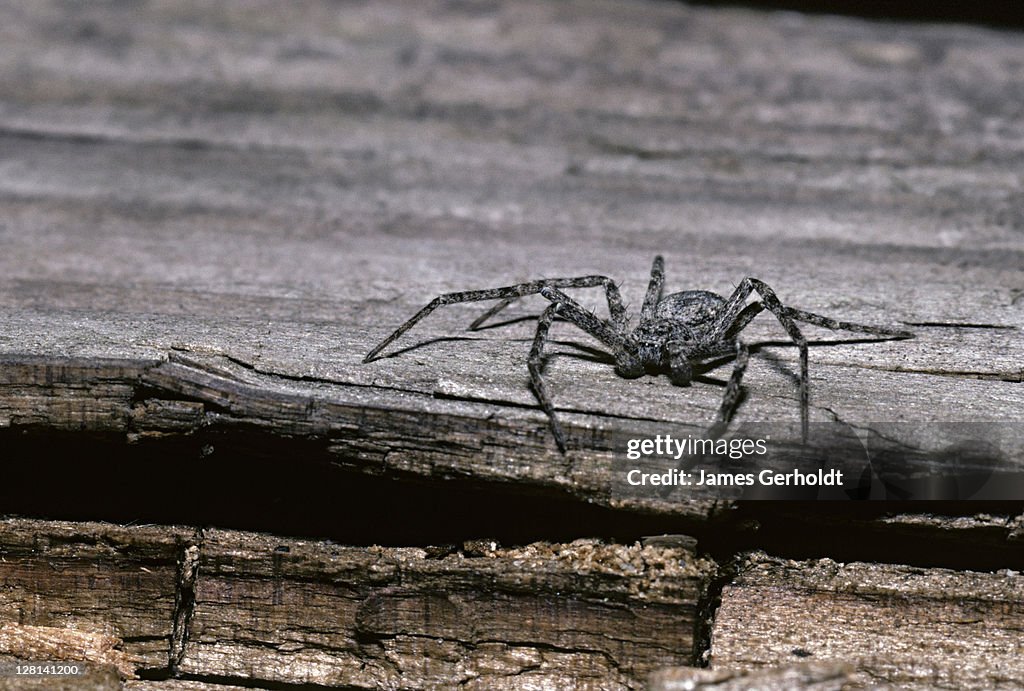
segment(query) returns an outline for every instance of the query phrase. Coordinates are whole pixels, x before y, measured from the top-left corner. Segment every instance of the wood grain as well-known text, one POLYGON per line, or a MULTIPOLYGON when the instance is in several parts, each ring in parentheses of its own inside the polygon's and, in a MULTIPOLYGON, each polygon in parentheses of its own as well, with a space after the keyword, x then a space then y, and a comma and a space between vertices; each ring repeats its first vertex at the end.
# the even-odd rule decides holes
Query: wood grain
POLYGON ((791 664, 803 660, 851 665, 856 670, 843 688, 874 688, 882 684, 903 688, 1015 688, 1024 683, 1024 639, 1019 628, 1024 604, 1024 579, 1018 571, 1006 570, 989 573, 862 563, 843 564, 827 559, 800 562, 783 560, 755 553, 742 564, 737 577, 724 589, 715 624, 710 657, 712 668, 743 670, 791 664))
POLYGON ((8 519, 0 521, 0 654, 19 659, 81 661, 115 668, 124 676, 244 685, 305 684, 351 688, 409 688, 459 686, 482 689, 535 687, 638 688, 655 668, 693 662, 698 605, 716 567, 686 547, 663 545, 614 545, 586 539, 567 544, 537 543, 508 549, 490 540, 436 548, 355 547, 244 532, 8 519))
MULTIPOLYGON (((157 377, 173 389, 193 387, 173 358, 214 361, 219 375, 261 379, 249 402, 257 423, 286 435, 325 431, 337 456, 353 468, 431 474, 452 454, 446 473, 512 476, 608 503, 610 462, 627 439, 667 430, 699 434, 712 418, 722 390, 712 382, 677 390, 662 379, 623 380, 574 345, 594 343, 567 325, 559 325, 546 374, 571 441, 568 458, 559 457, 527 383, 525 360, 538 298, 509 309, 510 326, 466 334, 464 327, 484 306, 443 309, 406 336, 396 356, 363 366, 359 361, 371 346, 436 294, 545 276, 605 273, 620 281, 631 303, 638 304, 653 254, 666 254, 670 288, 706 288, 727 294, 743 275, 757 274, 794 305, 851 320, 912 327, 920 337, 910 342, 821 344, 811 349, 813 418, 867 427, 886 422, 993 421, 1007 430, 1000 454, 1011 469, 1024 462, 1024 441, 1015 421, 1022 406, 1020 155, 1016 67, 1024 50, 1019 35, 959 26, 902 26, 639 2, 551 4, 536 0, 469 7, 459 2, 272 5, 153 2, 127 13, 109 6, 7 5, 3 30, 0 195, 0 302, 5 314, 0 349, 15 384, 0 399, 4 424, 126 430, 128 418, 152 422, 160 433, 187 433, 211 421, 202 395, 179 402, 156 397, 132 413, 122 404, 142 362, 164 362, 157 377), (18 382, 69 362, 104 368, 104 387, 61 386, 42 395, 18 382), (297 406, 314 409, 316 420, 297 420, 297 406), (380 421, 360 429, 352 417, 380 421)), ((797 417, 794 349, 767 345, 755 356, 738 420, 790 425, 797 417)), ((780 341, 781 330, 764 316, 749 333, 754 343, 780 341)), ((706 513, 707 507, 667 509, 654 499, 643 510, 706 513)), ((841 342, 845 336, 813 333, 812 338, 841 342)))
MULTIPOLYGON (((93 520, 115 503, 127 525, 0 520, 0 622, 16 660, 53 635, 97 644, 64 647, 96 660, 96 688, 125 675, 128 689, 288 688, 292 685, 636 688, 659 669, 692 663, 712 636, 712 669, 672 672, 664 684, 1021 685, 1019 568, 1021 504, 812 509, 624 494, 615 489, 627 440, 660 434, 700 434, 713 419, 729 369, 724 363, 685 389, 659 376, 625 381, 571 324, 555 324, 545 376, 569 439, 569 454, 558 454, 524 367, 541 297, 511 305, 493 328, 466 330, 487 305, 451 306, 433 314, 375 363, 360 360, 381 339, 441 292, 490 287, 545 276, 608 274, 634 310, 641 303, 653 255, 666 255, 667 290, 706 289, 727 295, 745 275, 771 284, 786 304, 846 320, 913 329, 913 341, 870 342, 810 327, 811 418, 913 449, 923 477, 964 460, 1017 473, 1024 467, 1024 34, 969 26, 855 21, 650 0, 330 3, 319 0, 122 3, 0 2, 0 511, 93 520), (567 518, 508 514, 534 535, 515 547, 480 548, 462 543, 487 536, 483 521, 464 521, 451 549, 427 546, 440 531, 444 503, 396 510, 420 535, 371 548, 386 532, 371 519, 335 507, 379 480, 367 497, 385 508, 407 496, 402 488, 475 496, 486 487, 551 505, 599 508, 607 522, 586 524, 587 538, 614 525, 635 538, 637 517, 655 520, 657 531, 697 535, 699 547, 726 562, 743 549, 766 548, 776 557, 751 557, 733 581, 695 557, 692 539, 640 547, 535 536, 574 526, 567 518), (282 505, 248 493, 256 467, 226 461, 272 455, 259 472, 286 487, 292 507, 309 505, 303 540, 226 529, 286 531, 282 505), (926 432, 965 422, 994 434, 977 456, 926 432), (338 532, 359 537, 340 547, 323 539, 338 532)), ((796 350, 765 314, 744 333, 755 348, 733 429, 764 423, 783 449, 799 419, 796 350)), ((575 296, 603 316, 598 291, 575 296)))
POLYGON ((648 691, 700 691, 704 690, 727 691, 742 691, 755 688, 761 691, 786 691, 792 689, 802 689, 808 691, 840 691, 851 686, 852 668, 847 665, 832 663, 799 663, 777 668, 768 668, 738 672, 726 670, 696 669, 688 667, 667 668, 651 674, 648 691))
POLYGON ((123 527, 105 524, 38 521, 8 518, 0 521, 0 632, 0 653, 28 660, 81 660, 103 665, 115 665, 123 676, 129 676, 141 669, 167 667, 167 650, 173 635, 173 614, 176 604, 178 562, 183 546, 192 538, 193 530, 170 527, 123 527))

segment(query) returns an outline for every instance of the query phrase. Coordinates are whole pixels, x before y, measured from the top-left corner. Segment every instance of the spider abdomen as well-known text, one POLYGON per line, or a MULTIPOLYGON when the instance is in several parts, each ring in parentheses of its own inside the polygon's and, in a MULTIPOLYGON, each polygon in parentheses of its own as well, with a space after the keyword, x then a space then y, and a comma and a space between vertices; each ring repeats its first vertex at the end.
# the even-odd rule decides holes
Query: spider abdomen
POLYGON ((713 320, 717 317, 720 307, 726 302, 723 297, 713 292, 700 290, 692 290, 671 294, 662 298, 657 304, 655 314, 657 318, 675 321, 679 321, 691 326, 697 326, 713 320))

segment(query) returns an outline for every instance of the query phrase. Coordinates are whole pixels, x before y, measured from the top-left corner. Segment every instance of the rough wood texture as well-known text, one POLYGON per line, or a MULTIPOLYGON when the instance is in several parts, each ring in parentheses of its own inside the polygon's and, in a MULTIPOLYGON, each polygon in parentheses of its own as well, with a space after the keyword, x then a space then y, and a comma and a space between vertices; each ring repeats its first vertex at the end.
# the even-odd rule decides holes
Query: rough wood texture
MULTIPOLYGON (((120 638, 100 633, 77 631, 72 629, 48 626, 29 626, 7 623, 0 625, 0 654, 23 660, 45 661, 50 660, 75 661, 79 660, 113 668, 120 676, 127 677, 135 673, 139 660, 119 649, 124 644, 120 638)), ((89 622, 96 621, 96 614, 92 613, 89 622)), ((101 585, 96 590, 103 590, 101 585)))
POLYGON ((0 654, 29 659, 81 660, 116 666, 126 676, 140 669, 166 668, 173 631, 179 561, 183 547, 192 537, 192 530, 162 527, 121 527, 112 525, 4 519, 0 525, 0 654))
POLYGON ((988 573, 860 563, 842 564, 828 559, 797 563, 754 553, 741 567, 737 578, 725 587, 715 623, 710 657, 712 669, 743 670, 789 665, 804 658, 819 662, 846 663, 856 668, 845 688, 871 688, 881 685, 926 689, 936 688, 1009 689, 1024 686, 1024 635, 1020 629, 1024 610, 1024 575, 1010 570, 988 573))
POLYGON ((713 564, 683 547, 606 545, 592 539, 566 544, 537 543, 510 549, 485 540, 439 549, 356 547, 213 529, 198 533, 172 528, 0 520, 0 653, 28 660, 78 660, 117 666, 124 676, 169 674, 191 680, 243 685, 306 684, 366 688, 415 688, 460 686, 466 688, 639 688, 655 668, 693 662, 698 602, 713 572, 713 564))
POLYGON ((230 684, 174 679, 156 681, 138 680, 129 680, 123 684, 124 691, 240 691, 253 686, 240 686, 230 684))
POLYGON ((585 540, 567 545, 537 544, 511 550, 480 542, 448 555, 417 549, 351 548, 214 530, 205 535, 198 564, 194 612, 180 669, 181 673, 369 688, 453 687, 486 689, 551 688, 630 688, 639 686, 649 673, 667 659, 686 660, 692 653, 696 602, 710 566, 681 549, 611 546, 585 540))
POLYGON ((848 665, 829 663, 804 663, 778 668, 771 668, 740 672, 679 667, 661 670, 651 675, 647 691, 752 691, 789 691, 793 689, 801 689, 807 691, 842 691, 851 680, 852 668, 848 665))
MULTIPOLYGON (((114 458, 109 487, 76 499, 74 512, 90 517, 123 486, 125 460, 172 496, 169 523, 202 524, 191 500, 218 470, 227 441, 272 449, 279 473, 311 483, 313 462, 347 471, 324 494, 363 475, 480 490, 498 485, 517 494, 689 519, 670 531, 699 530, 704 548, 731 555, 735 538, 702 519, 722 513, 781 550, 787 530, 818 528, 804 550, 837 553, 822 538, 885 535, 889 557, 1018 567, 1020 504, 977 517, 903 515, 817 522, 709 501, 681 503, 614 493, 615 462, 631 437, 702 432, 718 407, 725 369, 682 389, 660 378, 621 380, 576 329, 558 323, 545 372, 571 448, 559 455, 528 386, 525 361, 541 299, 510 306, 503 325, 470 334, 464 329, 486 306, 449 307, 430 316, 382 361, 360 364, 368 349, 438 293, 549 276, 605 273, 620 281, 628 303, 639 305, 653 255, 665 254, 669 289, 704 288, 727 294, 744 275, 758 275, 792 305, 845 319, 914 329, 913 342, 871 343, 811 330, 812 420, 843 422, 919 448, 926 471, 956 459, 958 451, 914 432, 936 422, 985 421, 1000 432, 983 452, 1017 470, 1024 468, 1024 357, 1023 35, 961 26, 896 25, 635 0, 374 1, 71 3, 0 1, 0 433, 5 472, 39 475, 49 444, 101 448, 114 458), (973 552, 943 553, 979 535, 973 552)), ((197 689, 219 684, 523 685, 637 686, 656 667, 684 664, 700 643, 712 600, 698 602, 699 574, 660 579, 661 556, 691 550, 548 544, 504 550, 345 547, 223 531, 13 522, 0 525, 4 649, 22 655, 46 633, 93 636, 78 656, 123 653, 134 669, 192 678, 129 682, 128 687, 197 689)), ((854 665, 854 682, 1020 684, 1019 575, 761 560, 726 589, 715 629, 715 668, 693 679, 792 673, 793 651, 771 645, 795 636, 806 651, 854 665)), ((796 353, 766 314, 746 334, 757 346, 735 424, 797 422, 796 353)), ((35 498, 34 513, 56 512, 44 482, 0 486, 35 498)), ((218 502, 246 501, 245 472, 233 479, 218 502)), ((61 453, 60 486, 79 453, 61 453)), ((580 299, 603 314, 600 296, 581 291, 580 299)), ((276 505, 255 505, 271 524, 276 505)))
MULTIPOLYGON (((1022 250, 1020 73, 1024 42, 1019 34, 956 26, 912 26, 635 1, 553 2, 198 3, 165 0, 125 9, 115 4, 9 3, 0 8, 0 237, 2 425, 112 431, 131 441, 246 424, 299 438, 315 435, 341 462, 366 472, 505 481, 570 493, 611 506, 609 467, 629 437, 703 431, 722 393, 712 381, 677 390, 662 378, 626 381, 573 345, 590 341, 563 324, 546 371, 572 450, 560 457, 529 389, 524 362, 533 328, 529 320, 468 335, 463 328, 485 306, 445 308, 407 335, 400 355, 367 365, 358 362, 372 345, 437 293, 552 275, 606 273, 621 281, 629 301, 638 305, 652 255, 666 254, 669 287, 728 291, 746 274, 757 274, 795 306, 863 322, 910 325, 920 336, 912 342, 815 346, 811 354, 813 419, 841 419, 864 429, 884 421, 988 420, 1006 426, 1000 452, 1012 468, 1024 465, 1024 441, 1016 423, 1022 406, 1022 250)), ((761 348, 748 373, 749 392, 736 421, 795 421, 794 349, 774 345, 761 348)), ((711 507, 648 500, 628 505, 701 515, 711 507)), ((765 316, 748 334, 754 342, 779 342, 781 329, 765 316)), ((538 313, 536 298, 508 310, 512 319, 538 313)))

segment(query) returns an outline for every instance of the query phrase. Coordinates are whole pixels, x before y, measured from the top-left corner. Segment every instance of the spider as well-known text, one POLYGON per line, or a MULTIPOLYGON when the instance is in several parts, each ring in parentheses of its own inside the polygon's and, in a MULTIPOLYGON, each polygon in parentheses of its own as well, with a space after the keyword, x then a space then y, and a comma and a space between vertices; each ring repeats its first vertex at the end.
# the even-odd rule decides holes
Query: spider
POLYGON ((830 329, 864 333, 888 339, 913 338, 912 332, 841 321, 783 305, 772 288, 756 278, 744 278, 728 299, 707 290, 687 290, 662 297, 664 278, 664 259, 656 255, 637 327, 630 332, 627 312, 616 283, 606 276, 596 275, 568 278, 549 278, 503 287, 442 294, 433 300, 370 351, 362 362, 372 362, 383 350, 438 307, 458 303, 491 300, 500 301, 470 325, 472 331, 519 298, 538 293, 551 303, 540 316, 527 363, 533 391, 547 416, 559 451, 566 453, 566 440, 542 378, 543 352, 554 317, 563 317, 611 348, 617 374, 627 379, 649 374, 667 373, 673 385, 688 386, 694 375, 694 365, 721 356, 734 357, 734 366, 715 419, 706 434, 713 439, 723 434, 738 404, 742 379, 748 362, 749 349, 737 336, 764 309, 773 314, 799 348, 801 425, 802 438, 807 440, 809 396, 808 343, 796 324, 800 321, 830 329), (603 321, 560 289, 598 287, 604 288, 611 318, 603 321), (747 304, 752 292, 761 299, 747 304))

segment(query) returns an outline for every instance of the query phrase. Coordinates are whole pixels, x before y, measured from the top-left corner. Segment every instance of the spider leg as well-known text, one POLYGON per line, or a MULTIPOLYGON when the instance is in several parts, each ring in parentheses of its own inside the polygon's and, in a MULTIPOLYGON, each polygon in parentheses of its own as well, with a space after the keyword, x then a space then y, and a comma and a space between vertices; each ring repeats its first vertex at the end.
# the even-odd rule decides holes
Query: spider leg
POLYGON ((734 335, 739 330, 736 325, 745 326, 763 309, 772 312, 799 348, 801 373, 800 378, 801 428, 802 439, 806 440, 808 436, 809 401, 808 347, 806 338, 802 334, 789 310, 781 303, 773 289, 758 279, 748 277, 743 280, 724 305, 722 314, 713 334, 716 340, 724 339, 730 334, 734 335), (761 299, 761 309, 757 309, 745 304, 750 294, 756 291, 761 299))
MULTIPOLYGON (((562 288, 584 288, 604 286, 612 322, 625 330, 627 321, 625 307, 617 286, 611 278, 595 275, 579 277, 546 279, 528 284, 562 288)), ((531 293, 525 293, 521 295, 514 295, 503 299, 471 323, 468 330, 477 330, 485 323, 521 297, 531 293)), ((539 292, 539 288, 530 292, 539 292)))
POLYGON ((517 296, 510 298, 506 298, 497 303, 477 318, 469 325, 468 330, 478 330, 484 323, 503 310, 511 304, 519 299, 517 296))
POLYGON ((736 356, 733 371, 726 387, 716 420, 708 429, 706 438, 716 439, 724 433, 735 411, 741 392, 741 384, 749 359, 749 348, 743 343, 737 340, 736 347, 736 356))
MULTIPOLYGON (((838 320, 790 307, 785 307, 785 312, 795 320, 835 330, 843 330, 868 334, 890 339, 901 339, 914 338, 915 334, 909 331, 893 329, 838 320)), ((734 319, 726 332, 728 336, 734 337, 739 333, 759 314, 765 309, 761 303, 755 302, 746 306, 734 319)))
POLYGON ((625 330, 598 318, 597 316, 583 308, 578 302, 556 288, 546 286, 540 291, 542 296, 559 306, 558 315, 573 323, 611 348, 616 364, 616 371, 624 376, 639 376, 644 371, 639 359, 627 346, 625 330))
POLYGON ((764 310, 764 306, 759 302, 755 302, 745 306, 735 317, 726 332, 727 338, 734 338, 758 315, 764 310))
POLYGON ((542 408, 549 418, 551 429, 559 450, 564 454, 566 450, 565 438, 544 383, 541 371, 543 366, 542 355, 544 345, 547 340, 551 324, 559 310, 560 304, 556 302, 551 304, 544 310, 539 319, 536 332, 527 363, 533 389, 542 408))
POLYGON ((490 289, 465 291, 443 294, 434 299, 370 351, 363 359, 363 364, 376 359, 380 352, 400 337, 417 323, 439 307, 459 303, 497 299, 510 302, 526 295, 539 293, 544 288, 550 286, 575 287, 591 287, 604 284, 606 290, 612 322, 624 332, 627 320, 625 307, 617 288, 611 279, 603 276, 587 276, 578 278, 562 279, 545 279, 514 285, 490 289))
POLYGON ((808 351, 806 338, 802 334, 796 324, 796 320, 835 330, 844 330, 891 338, 913 338, 912 332, 846 322, 784 306, 770 287, 758 279, 748 277, 744 279, 727 301, 714 334, 715 338, 735 337, 763 308, 773 313, 799 348, 800 354, 800 368, 801 429, 803 440, 808 437, 809 396, 808 351), (761 299, 760 303, 745 304, 751 292, 757 292, 761 299))
POLYGON ((563 317, 602 342, 612 348, 618 368, 626 371, 643 370, 638 358, 629 352, 624 334, 582 307, 574 300, 554 287, 546 286, 541 291, 541 295, 552 302, 544 311, 538 321, 538 326, 528 360, 528 367, 533 388, 541 406, 549 417, 553 434, 561 452, 566 453, 565 438, 545 386, 541 373, 543 348, 548 338, 549 329, 556 315, 563 317))
POLYGON ((914 338, 914 334, 908 331, 855 323, 838 320, 797 309, 786 307, 786 311, 793 319, 834 330, 842 330, 862 333, 895 339, 901 339, 914 338))
MULTIPOLYGON (((749 359, 749 349, 745 344, 737 340, 735 346, 733 371, 724 393, 715 422, 708 429, 706 438, 717 438, 724 433, 735 411, 741 392, 741 384, 749 359)), ((667 345, 670 356, 669 364, 671 377, 674 382, 678 376, 688 384, 692 379, 692 366, 688 357, 688 353, 683 344, 671 342, 667 345)), ((708 351, 708 355, 729 355, 731 348, 724 347, 716 352, 708 351)), ((755 303, 759 309, 753 312, 754 316, 761 311, 760 304, 755 303)))
POLYGON ((658 255, 654 259, 651 271, 651 276, 647 291, 642 305, 641 314, 641 320, 644 321, 651 319, 654 315, 655 309, 661 297, 664 281, 664 261, 662 256, 658 255))

